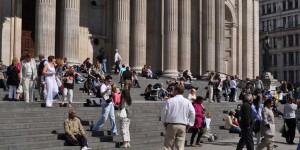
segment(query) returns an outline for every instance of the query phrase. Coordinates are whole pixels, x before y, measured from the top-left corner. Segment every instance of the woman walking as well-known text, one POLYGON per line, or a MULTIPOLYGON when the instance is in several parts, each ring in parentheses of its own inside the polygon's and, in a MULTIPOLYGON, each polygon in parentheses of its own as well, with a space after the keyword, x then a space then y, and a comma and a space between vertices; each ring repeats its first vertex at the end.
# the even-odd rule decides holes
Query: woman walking
POLYGON ((55 71, 55 66, 54 61, 55 63, 55 57, 53 56, 49 56, 48 59, 48 64, 45 65, 43 69, 43 74, 45 77, 46 84, 47 88, 46 105, 47 108, 53 107, 53 98, 56 93, 58 93, 58 88, 57 83, 55 77, 56 72, 55 71))
POLYGON ((193 105, 195 109, 195 123, 193 127, 191 127, 192 133, 190 144, 192 146, 201 146, 200 142, 201 136, 202 138, 203 132, 201 131, 202 127, 203 129, 202 124, 205 118, 204 108, 202 104, 204 99, 203 97, 199 96, 198 95, 193 105), (194 139, 196 135, 197 134, 198 134, 196 142, 196 144, 194 144, 194 139))
POLYGON ((130 119, 128 117, 128 108, 131 104, 132 102, 131 97, 129 91, 123 89, 122 91, 121 98, 120 106, 120 110, 125 109, 127 115, 126 116, 126 117, 121 118, 121 130, 122 138, 124 143, 122 147, 123 148, 129 148, 131 147, 130 142, 130 131, 129 133, 130 119))

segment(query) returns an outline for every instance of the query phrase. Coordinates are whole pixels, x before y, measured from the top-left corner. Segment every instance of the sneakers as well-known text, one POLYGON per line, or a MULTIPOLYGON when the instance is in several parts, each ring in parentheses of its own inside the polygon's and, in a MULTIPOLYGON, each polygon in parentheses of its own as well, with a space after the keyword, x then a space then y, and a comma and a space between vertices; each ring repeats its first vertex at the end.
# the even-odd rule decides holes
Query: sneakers
POLYGON ((117 133, 113 133, 113 136, 118 136, 120 135, 116 132, 117 133))
POLYGON ((80 149, 82 150, 91 150, 91 148, 89 148, 86 146, 85 146, 80 149))

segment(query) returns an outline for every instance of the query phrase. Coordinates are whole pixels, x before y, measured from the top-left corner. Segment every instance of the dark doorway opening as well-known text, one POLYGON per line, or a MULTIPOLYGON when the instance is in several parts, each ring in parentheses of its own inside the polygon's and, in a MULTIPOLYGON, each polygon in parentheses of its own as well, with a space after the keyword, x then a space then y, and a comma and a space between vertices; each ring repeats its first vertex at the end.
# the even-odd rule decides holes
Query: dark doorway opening
POLYGON ((34 55, 35 57, 35 15, 36 1, 34 0, 23 0, 22 3, 22 32, 21 55, 23 56, 27 54, 27 53, 31 53, 33 57, 34 55))

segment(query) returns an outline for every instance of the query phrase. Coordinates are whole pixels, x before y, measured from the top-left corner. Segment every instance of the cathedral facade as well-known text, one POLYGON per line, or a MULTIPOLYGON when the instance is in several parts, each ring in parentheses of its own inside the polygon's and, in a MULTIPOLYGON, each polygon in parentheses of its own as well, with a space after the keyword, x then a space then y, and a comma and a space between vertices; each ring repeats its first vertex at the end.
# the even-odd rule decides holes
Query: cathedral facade
POLYGON ((252 78, 259 74, 259 0, 254 0, 0 0, 0 16, 1 20, 0 29, 0 58, 6 64, 10 64, 14 57, 18 58, 27 53, 37 54, 52 55, 62 58, 67 57, 71 63, 81 63, 86 57, 95 58, 98 54, 98 50, 103 46, 108 55, 108 66, 113 66, 115 49, 118 49, 123 59, 122 63, 130 65, 132 69, 139 71, 145 65, 150 65, 154 71, 170 77, 177 76, 179 70, 191 70, 194 76, 204 75, 209 71, 217 71, 232 75, 238 74, 241 78, 252 78))

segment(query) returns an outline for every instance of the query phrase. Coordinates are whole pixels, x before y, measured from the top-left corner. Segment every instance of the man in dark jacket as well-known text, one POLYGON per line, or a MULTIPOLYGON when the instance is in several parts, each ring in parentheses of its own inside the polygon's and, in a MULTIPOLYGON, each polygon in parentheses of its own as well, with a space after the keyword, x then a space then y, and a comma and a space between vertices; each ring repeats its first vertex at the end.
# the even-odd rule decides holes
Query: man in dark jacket
POLYGON ((252 126, 253 128, 253 115, 251 107, 251 103, 253 102, 253 98, 251 94, 247 94, 246 96, 245 94, 245 98, 241 107, 240 115, 241 119, 240 121, 241 133, 241 137, 237 146, 236 150, 242 150, 246 143, 247 150, 254 150, 253 133, 252 126))

